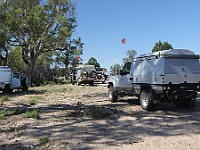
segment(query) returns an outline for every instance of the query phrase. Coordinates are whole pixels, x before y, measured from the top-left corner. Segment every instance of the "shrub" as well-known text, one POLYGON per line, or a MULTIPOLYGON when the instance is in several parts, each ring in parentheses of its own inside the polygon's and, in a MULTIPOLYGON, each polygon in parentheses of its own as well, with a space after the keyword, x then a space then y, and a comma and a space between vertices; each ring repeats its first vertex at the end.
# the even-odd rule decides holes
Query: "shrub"
POLYGON ((9 99, 11 98, 7 95, 5 95, 1 97, 0 100, 0 105, 3 105, 3 102, 11 100, 9 99))
POLYGON ((30 105, 36 105, 36 100, 31 100, 30 103, 30 105))
POLYGON ((35 110, 35 109, 31 111, 26 111, 26 112, 23 116, 23 118, 30 118, 39 119, 40 118, 39 115, 38 110, 35 110))
POLYGON ((91 106, 89 109, 88 114, 89 116, 95 119, 104 119, 106 116, 105 110, 103 108, 94 106, 91 106))
POLYGON ((5 115, 5 110, 1 110, 0 113, 0 120, 3 119, 4 119, 5 115))
POLYGON ((49 138, 47 137, 41 137, 39 138, 38 138, 40 145, 44 144, 49 142, 49 138))

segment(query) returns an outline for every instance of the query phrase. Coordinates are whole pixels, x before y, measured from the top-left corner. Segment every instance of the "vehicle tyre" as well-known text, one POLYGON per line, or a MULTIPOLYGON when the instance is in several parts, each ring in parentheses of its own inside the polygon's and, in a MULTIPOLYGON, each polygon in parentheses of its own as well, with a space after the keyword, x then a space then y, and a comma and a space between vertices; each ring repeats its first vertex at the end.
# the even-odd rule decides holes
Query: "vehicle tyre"
POLYGON ((109 96, 109 100, 112 102, 116 102, 118 97, 118 95, 116 91, 115 91, 113 86, 111 86, 113 85, 109 86, 109 92, 108 90, 109 96))
POLYGON ((8 94, 12 92, 12 91, 9 85, 7 84, 6 84, 4 89, 3 92, 4 94, 8 94))
POLYGON ((195 103, 196 102, 190 99, 185 99, 187 100, 175 100, 174 103, 175 104, 177 108, 187 108, 194 107, 195 103))
POLYGON ((88 72, 84 70, 82 71, 81 72, 81 77, 88 77, 88 72))
POLYGON ((100 75, 99 73, 97 76, 97 79, 101 79, 102 77, 101 73, 100 75))
POLYGON ((153 110, 154 106, 152 93, 148 90, 143 90, 140 95, 140 104, 142 109, 150 111, 151 110, 153 110))
POLYGON ((96 71, 91 71, 90 73, 90 77, 93 78, 95 78, 97 75, 96 71))

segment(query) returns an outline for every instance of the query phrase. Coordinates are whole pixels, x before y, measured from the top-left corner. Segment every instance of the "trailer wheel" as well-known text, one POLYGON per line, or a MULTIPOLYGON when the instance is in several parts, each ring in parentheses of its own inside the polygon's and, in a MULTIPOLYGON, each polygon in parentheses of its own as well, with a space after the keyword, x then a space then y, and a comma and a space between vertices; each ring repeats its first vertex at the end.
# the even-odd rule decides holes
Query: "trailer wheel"
POLYGON ((152 93, 148 90, 143 90, 140 95, 140 104, 142 109, 150 111, 151 110, 153 110, 154 106, 152 93))
POLYGON ((109 100, 112 102, 116 102, 118 97, 118 95, 116 91, 115 91, 113 86, 111 85, 110 84, 108 92, 109 94, 109 100))

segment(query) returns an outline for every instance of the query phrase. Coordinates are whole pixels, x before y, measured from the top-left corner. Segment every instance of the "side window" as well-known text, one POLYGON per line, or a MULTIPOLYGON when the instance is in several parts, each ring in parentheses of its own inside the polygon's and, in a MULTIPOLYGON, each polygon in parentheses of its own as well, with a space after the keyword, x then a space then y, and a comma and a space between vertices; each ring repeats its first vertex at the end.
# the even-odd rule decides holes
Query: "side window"
POLYGON ((19 79, 19 73, 13 73, 13 78, 19 79))
POLYGON ((122 70, 124 74, 130 74, 131 64, 132 63, 129 62, 125 63, 125 64, 122 70))

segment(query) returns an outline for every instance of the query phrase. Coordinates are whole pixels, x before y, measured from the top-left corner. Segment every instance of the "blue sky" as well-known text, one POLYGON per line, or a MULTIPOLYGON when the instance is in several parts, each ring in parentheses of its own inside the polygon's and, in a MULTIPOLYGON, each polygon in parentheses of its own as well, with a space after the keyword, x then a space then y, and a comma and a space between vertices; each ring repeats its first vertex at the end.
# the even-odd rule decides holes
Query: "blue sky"
POLYGON ((85 63, 92 57, 96 58, 101 66, 110 70, 110 66, 116 63, 122 64, 122 58, 127 57, 126 51, 132 49, 136 50, 138 56, 139 55, 145 53, 150 53, 155 43, 161 40, 162 42, 167 41, 175 48, 182 48, 189 49, 200 55, 200 0, 71 0, 77 2, 77 20, 78 26, 74 35, 76 37, 81 37, 82 41, 85 45, 81 57, 85 63), (126 38, 126 44, 121 43, 122 38, 126 38))

